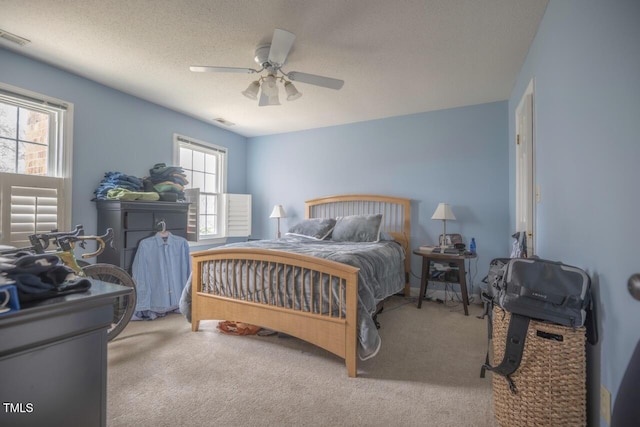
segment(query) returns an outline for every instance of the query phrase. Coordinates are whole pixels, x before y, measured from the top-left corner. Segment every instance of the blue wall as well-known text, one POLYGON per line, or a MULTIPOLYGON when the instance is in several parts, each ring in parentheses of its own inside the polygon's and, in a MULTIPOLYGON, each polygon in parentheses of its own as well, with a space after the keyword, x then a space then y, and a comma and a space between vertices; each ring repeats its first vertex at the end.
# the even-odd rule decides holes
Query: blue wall
POLYGON ((173 133, 178 133, 205 141, 228 147, 228 192, 246 193, 246 138, 171 110, 115 90, 65 71, 0 48, 0 82, 5 83, 66 101, 74 104, 73 155, 73 191, 72 224, 84 224, 89 233, 96 231, 97 213, 92 199, 94 191, 107 171, 118 171, 140 177, 148 174, 148 170, 156 163, 162 162, 172 164, 173 133))
MULTIPOLYGON (((449 202, 458 220, 447 222, 447 232, 462 233, 466 243, 475 236, 479 254, 474 284, 478 285, 485 275, 491 258, 508 256, 509 250, 507 118, 507 102, 493 103, 284 134, 250 138, 247 150, 247 186, 253 197, 253 229, 255 237, 268 238, 275 235, 276 223, 268 218, 274 204, 283 204, 288 217, 281 224, 283 232, 304 217, 304 201, 311 198, 339 194, 384 194, 412 199, 412 248, 423 244, 434 244, 442 230, 442 222, 430 219, 439 202, 449 202)), ((418 277, 420 272, 420 258, 412 254, 412 270, 418 277)), ((418 278, 413 278, 413 284, 418 286, 418 278)))
MULTIPOLYGON (((509 101, 509 136, 514 141, 514 111, 529 81, 535 77, 535 115, 536 173, 542 196, 537 208, 538 249, 541 257, 558 260, 584 268, 591 275, 598 300, 597 305, 600 323, 601 345, 588 349, 592 361, 590 390, 593 394, 590 419, 597 423, 599 415, 599 380, 615 395, 640 335, 640 302, 631 299, 626 287, 628 277, 640 271, 640 258, 637 247, 640 242, 638 172, 640 152, 640 1, 567 0, 550 2, 509 101)), ((510 143, 510 197, 514 196, 514 148, 510 143)), ((515 223, 512 207, 511 224, 515 223)))

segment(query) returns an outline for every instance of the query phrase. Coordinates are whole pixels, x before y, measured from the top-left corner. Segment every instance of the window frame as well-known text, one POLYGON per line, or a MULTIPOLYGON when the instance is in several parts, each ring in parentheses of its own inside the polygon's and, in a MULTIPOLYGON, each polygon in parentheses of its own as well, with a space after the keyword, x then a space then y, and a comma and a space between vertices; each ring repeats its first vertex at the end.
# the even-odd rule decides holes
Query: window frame
MULTIPOLYGON (((218 193, 205 192, 201 189, 199 194, 212 195, 216 196, 216 228, 217 233, 214 235, 201 235, 199 228, 195 241, 188 242, 192 246, 226 243, 224 210, 223 209, 223 196, 226 192, 227 180, 227 172, 228 150, 226 147, 203 141, 180 134, 174 133, 173 138, 173 163, 181 166, 180 159, 180 149, 183 148, 202 152, 215 155, 218 159, 216 176, 218 189, 218 193)), ((185 186, 185 190, 193 188, 191 182, 185 186)), ((202 215, 198 210, 198 223, 202 215)))
MULTIPOLYGON (((60 190, 57 197, 58 215, 58 229, 71 229, 72 206, 73 126, 74 107, 73 103, 4 83, 0 82, 0 102, 47 113, 54 113, 55 120, 50 120, 49 127, 49 146, 47 166, 47 175, 33 175, 10 172, 3 172, 3 174, 10 174, 12 183, 16 185, 33 186, 42 185, 49 188, 52 179, 61 180, 55 185, 60 190)), ((0 193, 0 244, 10 244, 11 226, 10 210, 1 201, 11 200, 10 193, 4 194, 0 193)), ((5 192, 10 188, 8 185, 0 186, 0 192, 5 192)))

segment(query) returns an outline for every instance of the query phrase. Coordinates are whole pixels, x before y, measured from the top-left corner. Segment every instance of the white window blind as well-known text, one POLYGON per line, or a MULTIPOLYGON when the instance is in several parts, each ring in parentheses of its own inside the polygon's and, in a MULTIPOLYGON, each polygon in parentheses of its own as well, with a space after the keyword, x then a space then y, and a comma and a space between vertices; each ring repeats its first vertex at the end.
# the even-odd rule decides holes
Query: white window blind
POLYGON ((223 207, 225 214, 225 226, 224 228, 226 237, 248 237, 251 233, 251 195, 243 194, 222 194, 222 201, 223 207))
POLYGON ((12 174, 8 173, 0 173, 0 196, 2 203, 0 226, 2 233, 2 244, 20 247, 29 246, 29 235, 37 233, 50 231, 54 229, 65 229, 69 227, 64 210, 63 198, 64 178, 12 174))

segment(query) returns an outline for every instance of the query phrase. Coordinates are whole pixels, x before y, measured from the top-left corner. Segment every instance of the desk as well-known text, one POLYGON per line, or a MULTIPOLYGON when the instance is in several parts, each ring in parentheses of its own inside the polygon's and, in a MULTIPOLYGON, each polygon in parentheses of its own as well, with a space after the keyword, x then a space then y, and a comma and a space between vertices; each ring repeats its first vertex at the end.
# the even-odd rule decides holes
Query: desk
POLYGON ((421 284, 417 307, 421 309, 422 301, 425 297, 427 285, 429 280, 430 264, 434 261, 439 262, 456 263, 459 271, 459 282, 461 290, 464 310, 465 315, 468 315, 468 305, 469 303, 466 283, 465 260, 468 259, 477 258, 476 254, 461 255, 449 254, 443 254, 439 252, 426 252, 418 249, 413 251, 413 253, 422 257, 422 261, 421 284))
POLYGON ((106 426, 107 376, 107 330, 113 319, 113 306, 116 297, 128 294, 131 288, 103 282, 93 281, 89 291, 44 300, 29 307, 0 317, 0 399, 4 406, 0 408, 0 425, 59 426, 106 426))

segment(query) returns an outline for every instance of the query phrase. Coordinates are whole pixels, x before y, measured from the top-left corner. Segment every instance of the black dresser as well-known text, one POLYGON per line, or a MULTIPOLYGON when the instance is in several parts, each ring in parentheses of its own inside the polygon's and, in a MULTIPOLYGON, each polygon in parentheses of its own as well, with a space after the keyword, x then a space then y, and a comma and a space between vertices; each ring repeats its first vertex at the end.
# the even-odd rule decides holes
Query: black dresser
POLYGON ((101 200, 96 202, 98 213, 97 232, 101 234, 108 228, 112 228, 114 232, 113 248, 107 247, 97 258, 97 262, 117 265, 131 273, 131 268, 139 242, 143 239, 151 236, 162 229, 161 220, 165 223, 166 230, 177 236, 187 238, 187 234, 189 203, 152 201, 135 201, 101 200))

